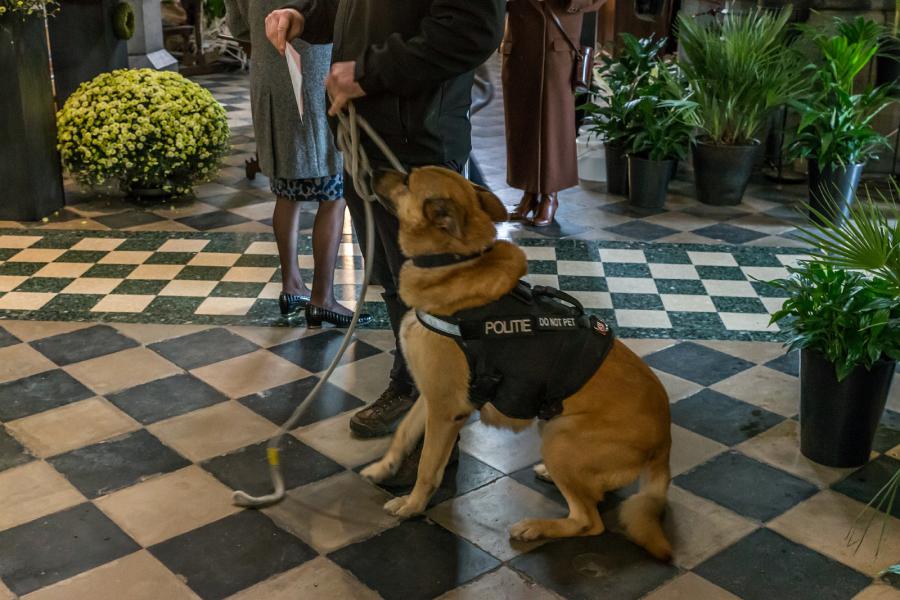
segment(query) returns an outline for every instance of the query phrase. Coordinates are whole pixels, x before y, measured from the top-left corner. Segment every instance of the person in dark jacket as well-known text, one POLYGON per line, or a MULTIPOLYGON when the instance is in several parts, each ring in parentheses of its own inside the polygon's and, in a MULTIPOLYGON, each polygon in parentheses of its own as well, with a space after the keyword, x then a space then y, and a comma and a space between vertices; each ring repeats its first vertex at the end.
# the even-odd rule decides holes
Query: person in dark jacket
MULTIPOLYGON (((329 113, 333 116, 352 100, 359 114, 369 122, 406 167, 441 165, 461 172, 471 151, 471 126, 469 118, 474 71, 498 48, 503 32, 506 0, 295 0, 266 17, 267 38, 283 53, 286 42, 298 37, 312 44, 333 43, 332 66, 325 85, 333 100, 329 113)), ((378 400, 354 415, 350 424, 355 434, 369 437, 389 434, 415 400, 416 391, 398 343, 390 384, 378 400)), ((405 259, 398 246, 398 220, 375 203, 376 247, 373 268, 375 278, 386 289, 383 294, 396 339, 401 321, 408 309, 402 302, 397 291, 399 272, 405 259)), ((361 247, 365 245, 364 208, 347 175, 346 198, 361 247)), ((364 148, 375 166, 389 166, 374 145, 365 139, 364 148)))

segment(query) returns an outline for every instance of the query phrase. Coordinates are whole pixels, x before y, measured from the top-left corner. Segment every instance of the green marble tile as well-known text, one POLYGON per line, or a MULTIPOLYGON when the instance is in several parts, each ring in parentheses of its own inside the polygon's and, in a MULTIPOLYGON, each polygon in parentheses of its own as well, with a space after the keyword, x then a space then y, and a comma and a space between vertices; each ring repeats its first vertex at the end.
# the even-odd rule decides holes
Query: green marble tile
POLYGON ((74 280, 70 278, 31 277, 18 286, 14 291, 23 292, 59 292, 74 280))
POLYGON ((46 265, 46 263, 14 262, 7 262, 0 265, 0 275, 28 276, 32 275, 46 265))
POLYGON ((59 232, 44 237, 34 244, 29 247, 31 248, 54 249, 66 249, 70 248, 86 237, 83 233, 69 232, 59 232))
POLYGON ((786 292, 765 282, 750 280, 751 285, 760 297, 781 298, 786 298, 786 292))
POLYGON ((138 265, 99 264, 96 264, 83 274, 82 277, 109 278, 126 278, 138 265))
POLYGON ((219 281, 227 272, 229 267, 187 266, 176 275, 175 279, 186 280, 196 280, 219 281))
POLYGON ((697 265, 696 269, 701 279, 714 280, 745 280, 746 278, 743 272, 739 267, 713 266, 703 265, 697 265))
POLYGON ((69 250, 61 255, 55 262, 82 263, 97 263, 109 253, 105 251, 93 251, 69 250))
POLYGON ((677 264, 691 264, 690 258, 686 251, 682 249, 678 249, 670 248, 649 246, 643 250, 648 263, 677 264))
POLYGON ((605 278, 601 277, 566 275, 558 275, 560 289, 568 291, 608 291, 608 287, 605 278))
POLYGON ((210 234, 210 243, 204 248, 203 252, 239 253, 243 253, 254 240, 248 236, 239 234, 222 233, 217 236, 214 234, 210 234))
POLYGON ((197 253, 185 252, 155 252, 146 260, 144 264, 148 264, 181 265, 186 265, 197 253))
POLYGON ((701 281, 697 280, 673 279, 656 279, 655 281, 659 294, 675 294, 698 295, 706 295, 706 290, 701 281))
POLYGON ((621 277, 644 278, 652 278, 651 273, 647 264, 639 263, 619 263, 603 262, 605 277, 621 277))
POLYGON ((691 312, 669 311, 668 315, 671 322, 678 335, 692 339, 701 338, 707 336, 711 338, 718 338, 728 333, 718 314, 709 312, 691 312))
POLYGON ((12 249, 0 248, 0 261, 4 261, 10 258, 19 252, 20 252, 20 249, 12 249))
POLYGON ((235 264, 235 266, 246 267, 278 267, 280 264, 278 256, 264 255, 248 255, 246 254, 241 256, 235 264))
POLYGON ((187 323, 196 321, 194 313, 198 306, 203 302, 204 298, 188 297, 177 297, 163 296, 153 299, 142 314, 146 317, 151 317, 165 323, 187 323))
POLYGON ((557 274, 557 265, 556 261, 546 260, 528 260, 528 272, 532 274, 557 274))
POLYGON ((225 297, 256 298, 265 286, 265 284, 257 283, 225 282, 221 282, 211 291, 210 296, 225 297))
POLYGON ((157 295, 169 282, 165 280, 155 280, 125 279, 110 293, 117 294, 152 295, 157 295))
POLYGON ((767 314, 768 312, 762 302, 757 298, 718 296, 711 296, 711 299, 718 312, 745 313, 767 314))
POLYGON ((611 293, 611 298, 614 308, 619 309, 654 310, 665 310, 659 295, 654 294, 634 293, 611 293))
POLYGON ((770 266, 779 267, 783 266, 774 253, 765 249, 761 250, 755 249, 737 249, 732 253, 739 266, 754 266, 765 267, 770 266))
POLYGON ((123 251, 154 251, 158 249, 171 234, 167 234, 166 237, 159 236, 159 232, 148 232, 154 234, 151 236, 132 237, 128 239, 119 246, 116 250, 123 251))
POLYGON ((556 246, 556 252, 557 260, 584 261, 595 261, 599 259, 599 255, 596 249, 585 243, 577 240, 560 240, 556 246))
POLYGON ((616 327, 616 321, 614 309, 602 309, 591 308, 585 309, 585 313, 591 315, 595 316, 607 323, 611 327, 616 327))
MULTIPOLYGON (((280 309, 277 300, 265 299, 257 299, 247 314, 246 317, 260 324, 266 324, 274 326, 281 324, 285 324, 288 322, 280 313, 280 309)), ((291 320, 290 323, 306 326, 301 316, 291 320)))
POLYGON ((75 294, 59 294, 42 308, 40 312, 45 315, 48 320, 78 320, 82 317, 89 315, 89 311, 105 296, 101 295, 75 294))

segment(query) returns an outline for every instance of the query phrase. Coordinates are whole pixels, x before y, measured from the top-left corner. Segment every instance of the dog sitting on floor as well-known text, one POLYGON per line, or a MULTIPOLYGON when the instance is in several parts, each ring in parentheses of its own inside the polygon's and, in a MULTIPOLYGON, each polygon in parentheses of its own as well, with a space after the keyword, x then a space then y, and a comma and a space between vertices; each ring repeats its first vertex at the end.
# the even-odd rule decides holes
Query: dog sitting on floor
POLYGON ((569 516, 557 519, 525 519, 511 526, 510 537, 520 541, 600 534, 605 530, 597 506, 607 491, 621 488, 640 478, 640 490, 621 505, 619 517, 627 535, 661 561, 671 559, 671 547, 660 524, 669 484, 670 424, 668 396, 650 368, 611 333, 602 321, 584 314, 576 300, 559 291, 520 283, 528 268, 524 252, 512 243, 496 240, 495 222, 506 220, 506 209, 497 197, 454 172, 436 166, 416 169, 408 176, 390 170, 376 177, 376 189, 386 207, 397 215, 400 225, 399 242, 408 260, 400 275, 400 295, 412 309, 404 318, 400 335, 406 358, 421 395, 399 427, 385 456, 361 472, 376 483, 393 475, 424 434, 424 442, 415 486, 409 495, 388 501, 385 510, 404 519, 423 512, 441 481, 456 438, 473 410, 479 409, 482 423, 518 431, 529 426, 536 416, 547 420, 542 429, 542 471, 556 484, 568 503, 569 516))

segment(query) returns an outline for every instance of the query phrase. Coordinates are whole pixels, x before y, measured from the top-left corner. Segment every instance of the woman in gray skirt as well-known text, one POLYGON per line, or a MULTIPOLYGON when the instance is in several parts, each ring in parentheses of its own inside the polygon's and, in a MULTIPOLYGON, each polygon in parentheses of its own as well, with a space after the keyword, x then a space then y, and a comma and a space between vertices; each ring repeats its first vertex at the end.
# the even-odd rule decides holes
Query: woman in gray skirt
MULTIPOLYGON (((260 169, 269 179, 276 201, 273 217, 273 227, 281 263, 282 289, 279 299, 282 315, 292 316, 305 309, 308 327, 317 327, 326 322, 345 327, 350 323, 352 313, 334 298, 334 270, 341 237, 346 203, 343 198, 342 161, 328 125, 324 81, 331 65, 331 46, 293 42, 302 59, 304 117, 300 118, 285 58, 278 53, 265 36, 265 17, 283 4, 283 0, 226 0, 228 26, 234 38, 251 41, 250 73, 252 114, 260 169), (319 202, 313 229, 314 278, 311 292, 302 279, 297 258, 297 243, 301 201, 319 202)), ((361 315, 360 325, 372 321, 371 315, 361 315)))

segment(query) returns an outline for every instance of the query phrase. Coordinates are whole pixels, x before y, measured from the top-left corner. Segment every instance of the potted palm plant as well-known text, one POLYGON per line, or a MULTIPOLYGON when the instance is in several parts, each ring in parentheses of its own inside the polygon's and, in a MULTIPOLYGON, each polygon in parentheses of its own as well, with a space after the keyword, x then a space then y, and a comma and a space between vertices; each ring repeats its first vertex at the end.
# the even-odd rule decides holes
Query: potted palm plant
POLYGON ((0 71, 3 77, 4 90, 0 97, 0 180, 4 187, 3 197, 0 201, 0 220, 21 220, 36 221, 60 209, 64 203, 64 197, 60 162, 56 147, 56 123, 45 26, 46 12, 55 8, 55 3, 44 0, 0 0, 0 71))
POLYGON ((801 349, 801 452, 813 461, 833 467, 851 467, 865 464, 868 460, 874 434, 884 408, 897 361, 900 356, 900 225, 890 222, 900 216, 892 198, 883 198, 887 213, 870 198, 862 199, 849 208, 849 219, 837 224, 832 223, 819 214, 820 220, 800 233, 801 239, 817 249, 813 259, 792 270, 792 278, 772 282, 790 296, 781 309, 772 315, 773 322, 780 322, 790 336, 789 347, 801 349))
POLYGON ((680 15, 678 22, 678 39, 685 58, 682 64, 698 107, 693 116, 701 134, 692 149, 698 201, 714 205, 732 205, 740 203, 761 148, 760 137, 772 111, 803 92, 805 82, 796 75, 803 64, 800 55, 793 50, 787 36, 791 9, 786 7, 776 12, 756 8, 744 15, 731 11, 712 20, 704 21, 680 15))
POLYGON ((874 117, 891 103, 895 82, 875 87, 870 86, 858 93, 854 91, 854 79, 869 63, 878 51, 880 28, 873 22, 860 17, 852 21, 837 21, 836 32, 833 36, 811 28, 805 30, 822 56, 823 65, 808 67, 812 86, 807 97, 792 100, 791 104, 801 115, 797 135, 790 148, 794 155, 807 159, 809 164, 809 202, 816 210, 812 215, 822 215, 838 220, 846 218, 866 162, 887 140, 872 127, 874 117), (826 202, 832 195, 837 202, 826 202))
POLYGON ((638 97, 629 104, 629 121, 633 123, 634 133, 630 137, 628 147, 628 158, 629 200, 635 206, 647 208, 658 208, 664 205, 669 182, 674 172, 677 161, 685 158, 692 138, 693 128, 691 116, 696 106, 688 97, 685 84, 676 65, 660 62, 647 75, 638 91, 638 97))
POLYGON ((638 83, 651 69, 666 43, 666 39, 643 38, 639 39, 627 32, 620 35, 621 47, 616 58, 606 52, 600 55, 599 72, 602 86, 598 93, 602 104, 590 103, 584 106, 587 130, 592 134, 600 136, 604 140, 608 194, 625 195, 628 190, 627 167, 627 147, 634 127, 629 121, 629 104, 635 97, 638 83))

